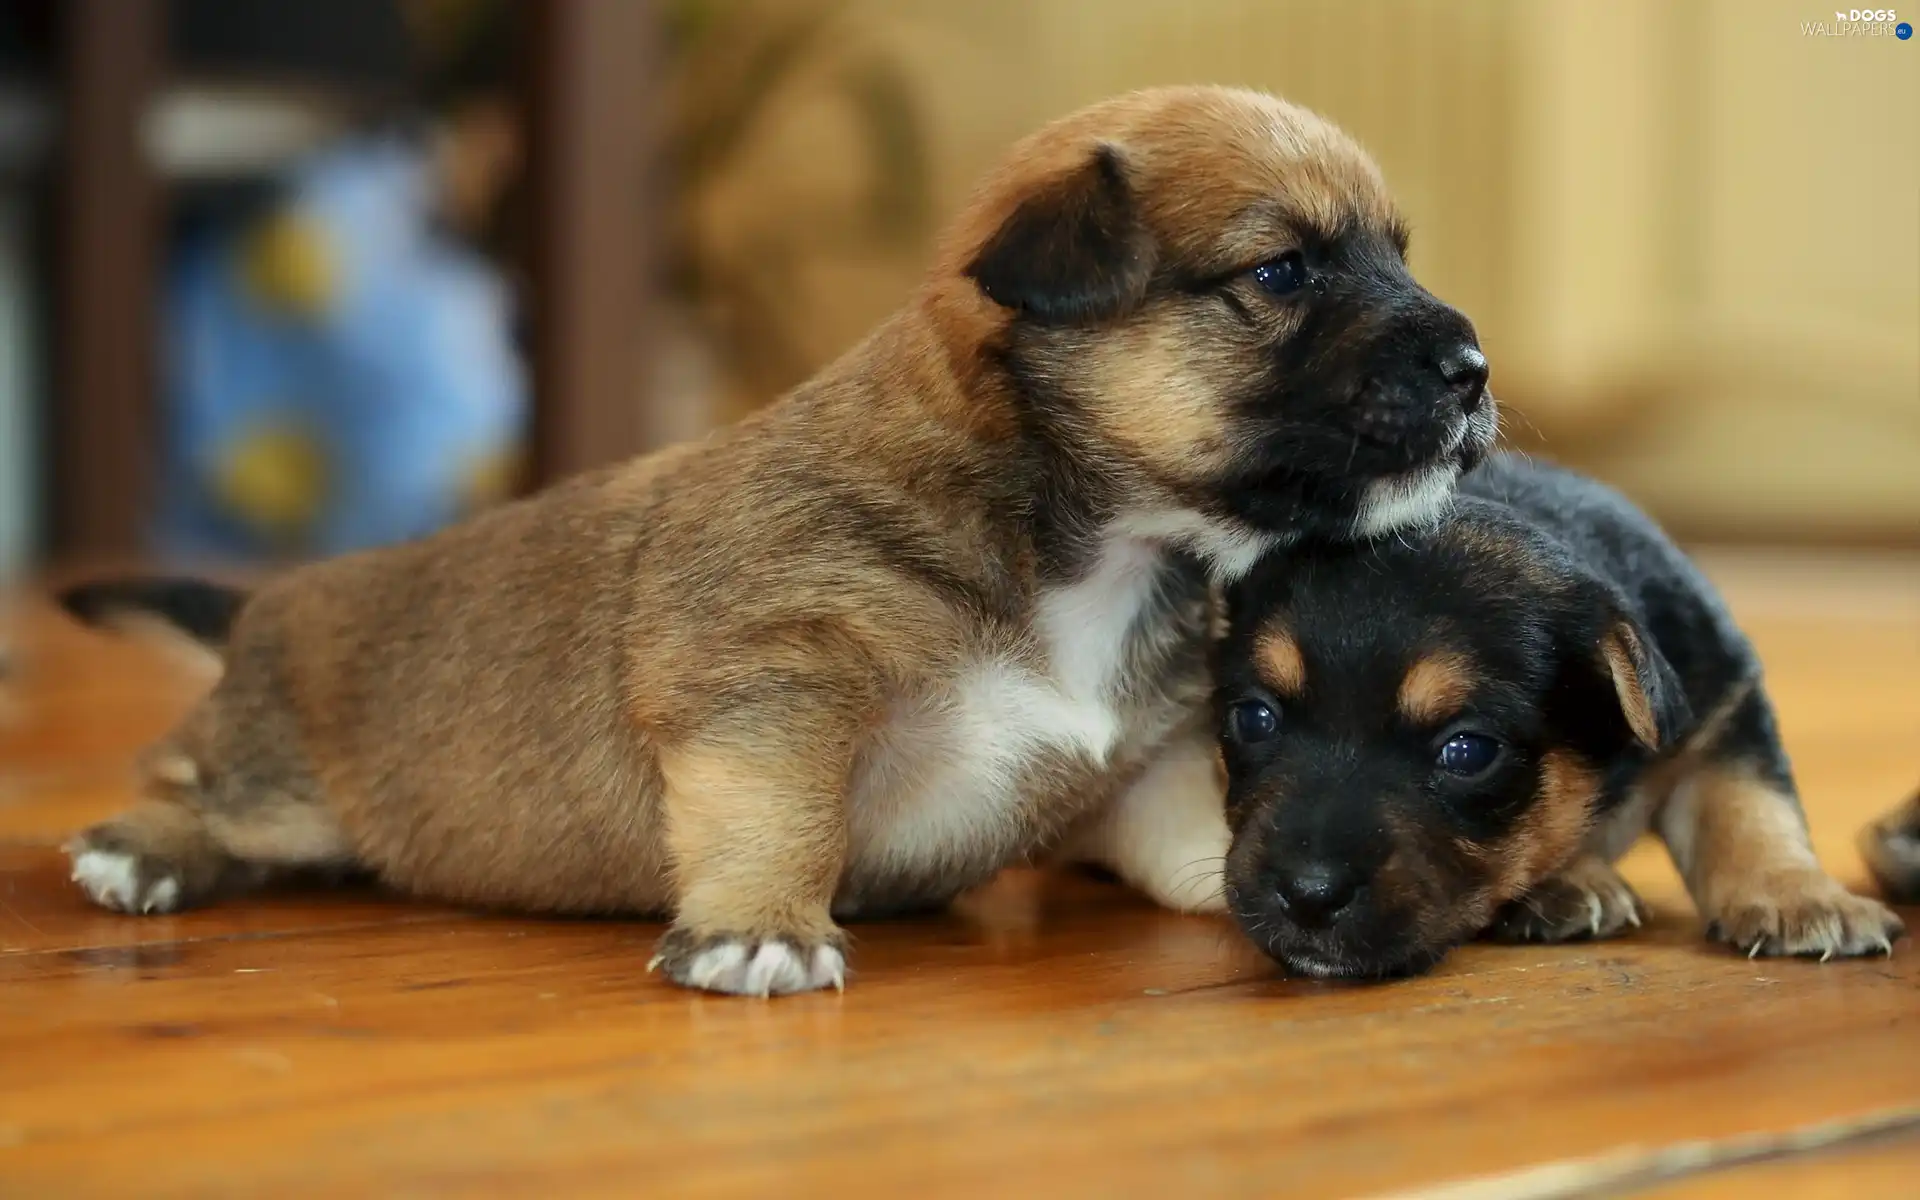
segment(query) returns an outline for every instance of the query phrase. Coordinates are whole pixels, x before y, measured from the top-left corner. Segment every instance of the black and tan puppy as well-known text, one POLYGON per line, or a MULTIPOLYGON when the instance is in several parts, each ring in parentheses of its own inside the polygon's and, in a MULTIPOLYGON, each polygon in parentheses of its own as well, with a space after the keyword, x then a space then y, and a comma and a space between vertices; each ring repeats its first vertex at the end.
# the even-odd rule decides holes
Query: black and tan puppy
POLYGON ((1218 713, 1230 779, 1226 892, 1234 916, 1255 941, 1291 970, 1321 976, 1379 977, 1422 971, 1469 937, 1545 942, 1607 936, 1640 923, 1639 901, 1611 865, 1646 829, 1658 832, 1679 869, 1711 936, 1752 954, 1857 955, 1888 952, 1902 925, 1882 904, 1849 893, 1818 866, 1754 653, 1705 579, 1655 525, 1612 491, 1565 471, 1502 455, 1465 478, 1456 510, 1432 533, 1270 557, 1229 592, 1229 634, 1219 648, 1218 713))
POLYGON ((1238 576, 1265 550, 1305 534, 1348 539, 1435 519, 1496 423, 1472 326, 1408 276, 1403 228, 1369 159, 1313 115, 1259 93, 1192 87, 1127 95, 1063 120, 1022 143, 944 238, 934 270, 907 306, 836 363, 761 414, 705 440, 573 481, 418 543, 301 568, 244 598, 203 587, 131 582, 80 589, 68 608, 96 623, 167 619, 215 653, 221 673, 211 695, 152 756, 149 800, 73 842, 75 877, 100 904, 136 912, 171 910, 303 865, 359 867, 411 892, 532 911, 672 913, 656 962, 678 983, 737 993, 789 992, 841 983, 844 940, 835 918, 938 904, 1020 859, 1058 848, 1105 864, 1169 905, 1217 908, 1217 888, 1182 889, 1181 868, 1224 849, 1204 666, 1208 579, 1238 576))

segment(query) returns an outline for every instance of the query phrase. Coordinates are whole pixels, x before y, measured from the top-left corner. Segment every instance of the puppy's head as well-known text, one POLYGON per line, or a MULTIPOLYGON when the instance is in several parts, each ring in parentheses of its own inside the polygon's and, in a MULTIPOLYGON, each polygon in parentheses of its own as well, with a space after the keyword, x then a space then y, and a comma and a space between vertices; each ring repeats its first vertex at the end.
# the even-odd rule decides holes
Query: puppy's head
POLYGON ((949 237, 935 288, 978 321, 960 339, 981 344, 1011 379, 1023 422, 1093 463, 1104 477, 1139 481, 1119 505, 1138 508, 1143 528, 1201 526, 1211 533, 1351 538, 1433 521, 1445 508, 1457 476, 1489 449, 1498 423, 1473 325, 1414 281, 1406 266, 1407 232, 1373 163, 1348 137, 1311 113, 1263 94, 1216 87, 1137 92, 1088 109, 1030 137, 983 190, 949 237))
POLYGON ((1423 971, 1487 925, 1495 910, 1570 861, 1600 815, 1619 802, 1633 773, 1676 738, 1687 714, 1678 680, 1614 589, 1577 568, 1543 539, 1468 499, 1440 529, 1417 540, 1272 555, 1230 593, 1230 630, 1219 648, 1217 712, 1229 779, 1226 889, 1236 920, 1259 945, 1293 971, 1323 976, 1382 977, 1423 971))

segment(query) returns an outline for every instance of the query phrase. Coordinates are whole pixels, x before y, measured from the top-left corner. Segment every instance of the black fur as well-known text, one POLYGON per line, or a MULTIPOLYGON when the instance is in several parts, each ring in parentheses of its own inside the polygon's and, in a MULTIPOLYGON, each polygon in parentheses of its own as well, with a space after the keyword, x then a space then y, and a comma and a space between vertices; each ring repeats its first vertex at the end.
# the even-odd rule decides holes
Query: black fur
POLYGON ((1613 491, 1564 470, 1499 455, 1465 477, 1454 513, 1437 531, 1357 546, 1309 545, 1271 555, 1228 594, 1230 633, 1217 649, 1217 682, 1235 847, 1228 860, 1229 895, 1242 925, 1276 958, 1322 972, 1381 975, 1424 969, 1477 928, 1438 928, 1433 913, 1488 881, 1504 844, 1531 818, 1549 753, 1588 767, 1602 780, 1587 816, 1595 820, 1627 799, 1634 779, 1687 738, 1697 718, 1738 700, 1705 752, 1719 762, 1738 762, 1793 795, 1792 775, 1776 730, 1752 648, 1704 577, 1653 523, 1613 491), (1439 650, 1459 655, 1475 664, 1465 709, 1423 728, 1404 718, 1395 699, 1411 666, 1439 650), (1334 863, 1360 891, 1328 928, 1299 928, 1273 900, 1275 881, 1334 863), (1622 629, 1658 729, 1658 748, 1642 744, 1631 727, 1600 647, 1622 629), (1436 747, 1460 731, 1493 736, 1507 748, 1486 779, 1468 783, 1435 770, 1436 747), (1297 641, 1305 661, 1306 691, 1298 697, 1271 697, 1259 667, 1260 638, 1279 628, 1297 641), (1278 704, 1280 733, 1248 746, 1224 734, 1229 707, 1249 697, 1267 697, 1278 704))
MULTIPOLYGON (((1543 557, 1599 590, 1586 596, 1594 611, 1611 610, 1637 625, 1653 674, 1643 674, 1666 744, 1676 743, 1695 717, 1707 715, 1761 672, 1758 656, 1711 583, 1657 524, 1611 488, 1557 467, 1503 455, 1463 480, 1461 520, 1514 520, 1534 532, 1543 557)), ((1736 705, 1716 743, 1723 754, 1739 757, 1785 791, 1793 792, 1793 778, 1764 689, 1755 687, 1736 705)))
MULTIPOLYGON (((1436 460, 1452 427, 1433 418, 1439 389, 1434 373, 1439 357, 1455 345, 1478 345, 1474 327, 1465 316, 1436 298, 1413 279, 1389 232, 1355 226, 1304 239, 1304 255, 1320 287, 1305 304, 1301 327, 1274 350, 1267 377, 1253 381, 1239 402, 1240 416, 1254 432, 1240 466, 1221 484, 1215 510, 1262 528, 1289 529, 1304 536, 1345 539, 1338 515, 1355 511, 1360 485, 1382 476, 1409 471, 1436 460), (1333 519, 1301 521, 1302 515, 1333 514, 1333 519)), ((1463 467, 1471 467, 1483 451, 1480 443, 1462 446, 1463 467)), ((1473 397, 1468 410, 1491 401, 1473 397)))
POLYGON ((116 617, 132 612, 161 618, 198 642, 217 648, 225 645, 234 621, 247 598, 244 591, 205 581, 180 578, 159 577, 105 580, 80 584, 61 591, 56 598, 61 607, 76 619, 91 626, 110 626, 116 617))

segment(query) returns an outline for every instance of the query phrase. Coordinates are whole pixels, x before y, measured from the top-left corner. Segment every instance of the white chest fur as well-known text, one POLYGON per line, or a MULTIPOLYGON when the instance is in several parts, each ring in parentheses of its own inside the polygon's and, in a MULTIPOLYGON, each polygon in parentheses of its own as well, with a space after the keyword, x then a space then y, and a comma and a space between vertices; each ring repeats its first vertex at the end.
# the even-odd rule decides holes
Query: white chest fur
POLYGON ((1019 842, 1031 823, 1023 783, 1036 757, 1063 753, 1097 767, 1110 761, 1124 732, 1120 696, 1128 638, 1153 597, 1164 554, 1157 544, 1135 538, 1117 537, 1107 542, 1089 575, 1041 597, 1033 631, 1041 654, 1027 659, 986 655, 968 666, 944 692, 901 702, 856 765, 850 800, 850 846, 856 874, 925 879, 1000 862, 1024 849, 1019 842))

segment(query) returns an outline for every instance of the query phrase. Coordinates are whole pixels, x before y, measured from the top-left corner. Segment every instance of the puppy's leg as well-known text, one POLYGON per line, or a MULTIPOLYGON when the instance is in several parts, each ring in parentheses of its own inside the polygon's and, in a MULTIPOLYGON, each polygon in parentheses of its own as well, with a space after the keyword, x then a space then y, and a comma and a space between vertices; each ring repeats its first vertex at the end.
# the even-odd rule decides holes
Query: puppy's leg
POLYGON ((1613 866, 1600 857, 1586 853, 1515 900, 1503 906, 1482 936, 1495 942, 1541 942, 1550 943, 1607 938, 1642 924, 1642 907, 1638 897, 1613 866))
POLYGON ((830 904, 841 877, 848 846, 843 793, 852 755, 851 736, 808 747, 759 742, 711 742, 662 754, 669 844, 675 871, 676 917, 651 964, 683 986, 738 994, 765 995, 845 986, 845 936, 830 917, 830 904))
POLYGON ((73 863, 72 877, 100 906, 132 913, 164 913, 199 905, 213 898, 259 886, 280 869, 349 865, 352 859, 343 834, 331 816, 318 805, 263 791, 216 806, 202 789, 198 768, 186 758, 164 753, 156 757, 150 796, 125 812, 78 834, 65 847, 73 863))
POLYGON ((145 800, 116 817, 87 829, 68 842, 65 848, 72 861, 72 877, 97 905, 128 913, 166 913, 200 904, 224 890, 244 888, 249 883, 241 866, 213 838, 197 812, 168 800, 145 800))
POLYGON ((1213 739, 1199 730, 1187 730, 1170 739, 1140 776, 1108 805, 1073 833, 1060 853, 1063 860, 1104 866, 1164 907, 1187 913, 1224 913, 1223 867, 1231 836, 1224 817, 1224 779, 1213 739))
POLYGON ((1874 876, 1892 902, 1904 904, 1920 904, 1920 791, 1903 805, 1863 830, 1859 839, 1859 848, 1874 876))
POLYGON ((1879 902, 1850 893, 1822 870, 1816 860, 1800 808, 1790 790, 1752 770, 1725 763, 1710 763, 1679 781, 1659 813, 1655 823, 1707 927, 1709 936, 1757 955, 1845 956, 1890 953, 1892 940, 1905 930, 1899 918, 1879 902))

